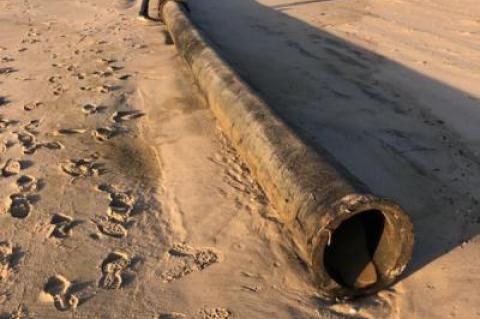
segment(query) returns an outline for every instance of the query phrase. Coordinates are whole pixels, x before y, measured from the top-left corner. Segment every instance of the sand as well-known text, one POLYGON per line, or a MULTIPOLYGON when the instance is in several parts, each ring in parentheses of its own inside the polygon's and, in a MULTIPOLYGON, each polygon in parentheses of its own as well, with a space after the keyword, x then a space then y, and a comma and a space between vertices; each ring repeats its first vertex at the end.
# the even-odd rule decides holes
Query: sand
POLYGON ((390 289, 350 303, 332 303, 318 297, 313 283, 284 235, 285 229, 245 165, 226 140, 161 25, 136 21, 137 1, 0 1, 0 205, 0 318, 478 318, 480 254, 478 198, 480 137, 477 123, 480 118, 479 5, 474 1, 393 1, 379 0, 296 2, 235 0, 227 1, 198 0, 190 4, 194 18, 249 83, 313 146, 325 148, 375 192, 396 199, 411 214, 418 238, 413 260, 403 279, 390 289))

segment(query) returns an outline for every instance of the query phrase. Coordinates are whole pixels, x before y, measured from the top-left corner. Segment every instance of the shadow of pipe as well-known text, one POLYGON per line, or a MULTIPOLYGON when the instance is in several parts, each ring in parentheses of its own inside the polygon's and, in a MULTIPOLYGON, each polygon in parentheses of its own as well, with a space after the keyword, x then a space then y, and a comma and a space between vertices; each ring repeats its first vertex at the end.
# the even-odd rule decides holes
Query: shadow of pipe
MULTIPOLYGON (((404 276, 409 275, 476 235, 480 232, 480 218, 477 214, 480 197, 476 194, 480 183, 480 161, 476 154, 480 151, 479 130, 471 130, 473 124, 480 119, 478 100, 467 93, 433 79, 376 53, 367 50, 309 24, 252 0, 234 0, 228 1, 201 0, 190 3, 193 19, 212 41, 220 53, 235 69, 301 137, 307 143, 320 152, 328 152, 371 189, 373 193, 393 199, 402 205, 410 215, 415 228, 416 244, 413 258, 404 276), (453 101, 456 110, 447 112, 453 101), (469 127, 462 130, 462 123, 469 127), (454 113, 456 117, 444 117, 454 113)), ((354 15, 352 19, 362 18, 354 15)))

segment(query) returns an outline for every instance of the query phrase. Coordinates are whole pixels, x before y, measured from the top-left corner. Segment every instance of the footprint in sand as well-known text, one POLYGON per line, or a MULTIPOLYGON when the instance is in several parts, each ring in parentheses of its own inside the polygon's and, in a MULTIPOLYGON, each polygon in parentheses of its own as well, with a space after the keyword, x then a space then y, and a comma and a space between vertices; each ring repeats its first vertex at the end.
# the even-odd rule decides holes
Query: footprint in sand
POLYGON ((60 133, 58 134, 67 135, 82 134, 86 132, 86 129, 80 128, 62 128, 64 129, 60 129, 56 132, 60 133))
POLYGON ((115 85, 106 84, 96 87, 96 91, 100 93, 107 93, 115 91, 119 89, 120 89, 120 87, 115 85))
POLYGON ((5 145, 7 149, 11 147, 12 147, 17 144, 16 141, 15 141, 11 139, 7 139, 5 142, 5 145))
POLYGON ((113 237, 118 238, 122 238, 127 236, 127 231, 123 223, 115 220, 107 216, 97 216, 93 218, 92 217, 92 222, 96 225, 99 231, 103 234, 113 237))
POLYGON ((57 96, 64 92, 65 90, 62 83, 62 77, 59 75, 54 75, 50 77, 49 76, 48 81, 52 87, 52 93, 57 96))
POLYGON ((55 214, 52 218, 50 223, 51 227, 48 233, 48 237, 54 237, 58 239, 63 239, 71 236, 73 228, 81 222, 75 221, 72 217, 60 214, 55 214))
POLYGON ((10 100, 7 98, 3 96, 0 96, 0 106, 6 105, 6 104, 10 103, 10 100))
POLYGON ((45 185, 45 183, 43 179, 38 179, 38 180, 34 177, 27 175, 22 175, 17 179, 16 183, 19 190, 19 191, 23 193, 28 192, 34 192, 42 190, 45 185))
POLYGON ((13 269, 19 262, 22 255, 19 251, 19 249, 14 248, 10 242, 0 242, 0 282, 7 280, 11 274, 13 269))
POLYGON ((74 177, 81 177, 96 176, 101 175, 104 171, 103 164, 99 163, 92 159, 79 159, 77 160, 73 159, 66 163, 61 165, 63 172, 74 177))
POLYGON ((31 209, 31 204, 34 199, 28 195, 24 194, 16 193, 18 194, 14 194, 10 195, 10 204, 8 212, 9 212, 12 217, 20 219, 24 219, 24 218, 28 217, 31 212, 32 208, 31 209))
POLYGON ((131 111, 121 111, 115 112, 112 118, 114 122, 120 123, 121 122, 127 121, 141 117, 145 115, 146 114, 137 110, 133 110, 131 111))
POLYGON ((70 72, 75 72, 78 68, 79 67, 72 64, 71 64, 67 66, 66 65, 66 70, 70 72))
POLYGON ((36 129, 38 128, 39 124, 39 120, 34 120, 24 127, 28 132, 16 132, 17 138, 20 143, 23 147, 24 153, 30 155, 35 153, 38 149, 44 148, 50 150, 58 150, 63 148, 62 144, 56 141, 46 142, 37 143, 35 136, 39 133, 36 129))
POLYGON ((131 46, 132 48, 137 49, 143 49, 148 48, 148 45, 147 45, 143 43, 133 43, 131 46))
POLYGON ((116 76, 117 79, 122 80, 126 80, 130 78, 132 76, 129 74, 120 74, 116 76))
POLYGON ((53 95, 58 96, 62 94, 65 90, 61 84, 57 84, 59 85, 54 86, 52 92, 53 95))
POLYGON ((12 159, 7 160, 7 161, 2 169, 2 173, 4 177, 7 177, 19 174, 22 167, 20 162, 12 159))
POLYGON ((45 148, 51 150, 59 150, 63 148, 63 145, 60 143, 56 141, 53 141, 49 142, 43 142, 37 145, 40 147, 45 148))
POLYGON ((28 145, 23 145, 24 149, 24 153, 30 155, 34 154, 37 150, 44 148, 44 149, 53 150, 59 150, 63 148, 63 146, 60 142, 54 141, 49 142, 36 143, 28 145))
POLYGON ((98 187, 99 190, 108 193, 110 197, 109 210, 108 214, 111 218, 120 222, 124 222, 128 220, 136 203, 136 199, 133 195, 131 191, 119 191, 115 186, 108 184, 100 184, 98 187))
POLYGON ((98 128, 94 131, 93 130, 93 135, 98 141, 103 142, 110 139, 129 132, 130 131, 126 128, 119 125, 113 125, 115 126, 110 126, 98 128))
POLYGON ((21 145, 23 146, 23 150, 25 154, 32 154, 34 153, 41 147, 41 143, 37 143, 36 140, 35 136, 29 133, 25 132, 21 132, 17 133, 17 138, 21 145))
POLYGON ((72 310, 76 309, 79 303, 79 299, 75 294, 71 293, 72 287, 72 283, 64 277, 60 275, 56 275, 49 278, 45 284, 42 292, 40 296, 41 301, 49 303, 53 303, 57 310, 62 311, 72 310))
POLYGON ((17 134, 17 138, 20 144, 26 149, 30 149, 36 145, 36 141, 35 136, 29 133, 25 132, 19 132, 15 134, 17 134))
POLYGON ((99 58, 98 61, 105 64, 109 64, 116 63, 117 61, 117 59, 113 58, 99 58))
POLYGON ((40 124, 40 121, 38 120, 31 120, 28 124, 24 126, 25 130, 31 134, 36 135, 38 135, 40 132, 37 130, 40 124))
POLYGON ((106 106, 102 106, 91 104, 86 104, 82 106, 82 111, 88 115, 103 113, 107 110, 107 108, 106 106))
POLYGON ((110 64, 107 68, 108 71, 115 72, 123 69, 124 68, 123 66, 111 64, 111 66, 110 64))
POLYGON ((24 110, 27 111, 32 111, 42 106, 43 104, 42 102, 38 101, 34 102, 28 103, 24 105, 24 110))
POLYGON ((203 319, 227 319, 232 317, 232 313, 227 309, 218 307, 216 308, 203 308, 203 309, 199 311, 199 317, 203 319))
POLYGON ((108 184, 100 184, 97 188, 101 191, 108 193, 110 198, 109 209, 106 216, 98 216, 92 219, 92 221, 97 227, 100 232, 109 236, 118 238, 125 237, 127 234, 126 226, 129 224, 130 216, 136 204, 136 199, 130 191, 123 192, 118 190, 115 186, 108 184))
POLYGON ((28 314, 28 310, 25 306, 21 304, 14 310, 10 312, 4 313, 1 315, 0 316, 1 319, 23 319, 30 318, 28 314))
POLYGON ((124 253, 120 252, 111 252, 107 257, 102 263, 101 267, 102 275, 99 282, 99 286, 104 289, 117 289, 121 288, 123 283, 122 272, 131 265, 131 261, 128 255, 124 253))
POLYGON ((78 79, 78 80, 82 80, 85 79, 86 75, 85 73, 79 72, 75 72, 71 75, 74 77, 78 79))
POLYGON ((11 126, 13 126, 19 123, 19 121, 15 120, 10 120, 3 117, 3 115, 0 115, 0 133, 4 132, 11 126))
MULTIPOLYGON (((8 211, 12 217, 22 219, 28 217, 32 209, 32 205, 40 200, 40 195, 34 192, 41 191, 45 185, 44 181, 41 179, 37 180, 33 177, 28 175, 22 175, 16 180, 16 184, 20 193, 11 194, 9 198, 10 200, 8 211)), ((31 166, 31 162, 25 161, 21 161, 19 164, 21 169, 31 166)))
POLYGON ((56 83, 61 82, 62 78, 60 75, 53 75, 48 78, 48 82, 53 84, 56 83))
POLYGON ((7 241, 2 241, 4 242, 0 242, 0 282, 4 282, 8 280, 8 279, 12 274, 20 263, 25 254, 19 247, 12 246, 11 242, 7 241))
POLYGON ((120 65, 117 64, 118 61, 116 59, 110 58, 102 58, 98 60, 105 65, 107 65, 106 70, 107 71, 96 71, 92 73, 96 75, 101 77, 102 73, 106 73, 111 75, 116 72, 123 69, 124 67, 120 65))
POLYGON ((109 70, 105 71, 96 71, 92 72, 92 74, 98 76, 98 77, 102 77, 104 78, 109 77, 113 75, 113 72, 109 70))
POLYGON ((170 282, 174 280, 179 279, 191 273, 202 270, 220 261, 220 254, 211 248, 201 248, 203 249, 194 248, 183 243, 174 245, 169 251, 166 262, 167 268, 168 269, 161 274, 162 279, 166 282, 170 282))
POLYGON ((122 215, 129 214, 133 207, 134 201, 135 203, 135 198, 132 196, 130 192, 111 192, 110 195, 111 199, 110 206, 111 210, 122 215))
POLYGON ((135 203, 135 199, 130 193, 120 192, 115 192, 110 194, 111 201, 109 207, 108 215, 113 219, 120 222, 126 222, 130 216, 135 203))
POLYGON ((38 144, 34 143, 30 144, 31 143, 25 144, 21 143, 23 144, 23 150, 24 154, 31 155, 33 154, 40 148, 38 144))

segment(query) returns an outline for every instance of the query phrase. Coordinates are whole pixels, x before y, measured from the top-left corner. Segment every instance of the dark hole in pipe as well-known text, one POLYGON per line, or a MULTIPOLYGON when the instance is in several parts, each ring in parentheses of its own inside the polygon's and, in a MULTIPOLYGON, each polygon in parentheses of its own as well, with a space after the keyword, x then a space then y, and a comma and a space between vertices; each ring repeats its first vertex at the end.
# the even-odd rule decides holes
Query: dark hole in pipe
POLYGON ((385 216, 378 210, 369 210, 357 214, 341 223, 334 231, 330 241, 330 245, 325 248, 324 261, 325 267, 329 275, 340 285, 348 288, 357 289, 367 288, 377 283, 381 275, 379 265, 377 265, 375 256, 379 256, 378 250, 380 246, 380 241, 385 228, 385 216))

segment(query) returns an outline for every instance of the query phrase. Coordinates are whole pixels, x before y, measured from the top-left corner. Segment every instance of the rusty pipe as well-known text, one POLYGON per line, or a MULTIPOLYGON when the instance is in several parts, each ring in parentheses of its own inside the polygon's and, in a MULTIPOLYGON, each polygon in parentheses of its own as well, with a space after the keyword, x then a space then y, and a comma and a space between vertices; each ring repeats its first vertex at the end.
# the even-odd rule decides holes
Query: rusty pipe
POLYGON ((290 230, 289 234, 298 252, 310 269, 319 291, 327 297, 348 298, 375 292, 392 284, 404 270, 411 256, 414 240, 412 224, 403 209, 393 201, 373 195, 366 186, 354 177, 326 151, 316 151, 306 145, 238 75, 218 54, 203 32, 197 28, 190 18, 185 2, 161 0, 160 14, 181 57, 185 60, 223 131, 248 165, 274 207, 290 230))

